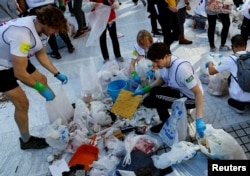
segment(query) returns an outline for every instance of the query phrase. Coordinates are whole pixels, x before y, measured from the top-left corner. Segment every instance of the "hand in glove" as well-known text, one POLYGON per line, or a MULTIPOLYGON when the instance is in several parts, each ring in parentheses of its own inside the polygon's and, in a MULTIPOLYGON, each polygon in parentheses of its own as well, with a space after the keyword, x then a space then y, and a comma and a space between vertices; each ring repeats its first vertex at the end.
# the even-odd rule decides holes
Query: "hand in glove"
POLYGON ((133 96, 139 95, 143 95, 151 90, 151 86, 149 85, 145 86, 144 88, 136 90, 133 94, 133 96))
POLYGON ((43 84, 37 81, 35 85, 32 87, 35 89, 47 100, 45 101, 50 101, 54 99, 54 95, 52 91, 49 89, 43 84))
POLYGON ((59 2, 59 8, 63 13, 64 11, 65 13, 66 9, 64 2, 59 2))
POLYGON ((154 77, 154 72, 151 70, 150 70, 145 74, 147 75, 147 79, 152 80, 154 77))
POLYGON ((59 72, 56 74, 55 73, 55 77, 63 83, 61 84, 65 84, 69 81, 68 80, 67 76, 62 74, 59 72))
POLYGON ((141 82, 140 78, 137 73, 138 72, 134 71, 131 73, 131 75, 133 79, 136 83, 141 84, 141 82))
POLYGON ((199 137, 202 138, 204 137, 204 132, 206 128, 206 124, 204 123, 203 118, 199 117, 201 118, 197 118, 196 121, 196 130, 199 137))

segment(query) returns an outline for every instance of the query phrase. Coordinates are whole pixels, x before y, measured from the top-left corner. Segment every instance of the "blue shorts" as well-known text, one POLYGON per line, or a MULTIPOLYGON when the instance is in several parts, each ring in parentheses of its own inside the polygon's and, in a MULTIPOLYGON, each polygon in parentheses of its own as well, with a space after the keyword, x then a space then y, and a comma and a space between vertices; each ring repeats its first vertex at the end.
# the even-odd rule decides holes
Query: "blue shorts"
MULTIPOLYGON (((0 71, 0 92, 5 92, 13 89, 19 86, 18 81, 17 83, 17 79, 14 75, 14 71, 13 68, 9 68, 11 69, 1 70, 0 71)), ((29 74, 33 73, 36 69, 33 64, 29 61, 28 60, 28 65, 26 69, 29 74)))

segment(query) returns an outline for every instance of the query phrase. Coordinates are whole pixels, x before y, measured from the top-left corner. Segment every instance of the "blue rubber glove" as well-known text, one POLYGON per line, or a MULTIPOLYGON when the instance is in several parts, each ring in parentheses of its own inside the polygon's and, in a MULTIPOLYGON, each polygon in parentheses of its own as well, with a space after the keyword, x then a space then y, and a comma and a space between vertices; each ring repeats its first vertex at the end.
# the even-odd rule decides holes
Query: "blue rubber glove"
POLYGON ((209 68, 208 67, 210 61, 209 61, 205 63, 205 68, 209 68))
POLYGON ((44 91, 41 92, 41 95, 47 100, 45 101, 50 101, 54 99, 54 95, 50 89, 46 88, 45 87, 44 91))
POLYGON ((204 123, 203 118, 197 118, 196 121, 196 130, 199 137, 202 138, 204 137, 204 132, 206 128, 206 124, 204 123))
POLYGON ((135 71, 131 72, 131 75, 133 79, 136 83, 141 84, 141 82, 140 78, 137 73, 138 72, 135 71))
POLYGON ((139 95, 143 95, 151 90, 153 88, 149 85, 146 86, 141 89, 136 90, 133 94, 133 96, 139 95))
POLYGON ((133 94, 133 96, 140 95, 144 95, 144 93, 143 89, 137 89, 133 94))
POLYGON ((68 80, 67 76, 62 74, 59 72, 56 74, 55 73, 55 77, 63 83, 61 84, 65 84, 69 81, 68 80))
POLYGON ((150 70, 145 74, 147 75, 147 79, 148 79, 152 80, 154 77, 154 72, 151 70, 150 70))
POLYGON ((54 95, 52 91, 49 89, 43 84, 37 81, 35 85, 32 87, 35 89, 48 101, 50 101, 54 99, 54 95))

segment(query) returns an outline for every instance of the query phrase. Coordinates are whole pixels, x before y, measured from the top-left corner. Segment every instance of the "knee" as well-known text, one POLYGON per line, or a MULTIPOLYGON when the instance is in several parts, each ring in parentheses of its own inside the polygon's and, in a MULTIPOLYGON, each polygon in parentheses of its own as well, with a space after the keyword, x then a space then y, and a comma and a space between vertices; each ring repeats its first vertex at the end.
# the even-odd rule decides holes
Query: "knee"
POLYGON ((43 84, 46 85, 47 85, 47 77, 46 77, 43 75, 42 75, 39 81, 43 84))
POLYGON ((15 102, 15 108, 20 111, 28 111, 29 106, 29 102, 26 96, 25 97, 21 97, 17 102, 16 104, 15 102))

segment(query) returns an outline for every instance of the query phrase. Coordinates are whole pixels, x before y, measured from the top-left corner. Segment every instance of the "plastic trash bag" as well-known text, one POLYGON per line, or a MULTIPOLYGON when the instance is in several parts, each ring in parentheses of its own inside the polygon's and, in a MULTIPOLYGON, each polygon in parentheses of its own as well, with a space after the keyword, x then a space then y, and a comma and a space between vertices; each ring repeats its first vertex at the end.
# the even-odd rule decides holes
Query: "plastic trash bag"
POLYGON ((205 11, 205 0, 200 0, 197 6, 196 6, 194 11, 196 15, 197 14, 200 15, 204 17, 207 17, 207 15, 205 11))
POLYGON ((227 95, 228 93, 228 77, 230 76, 230 72, 224 71, 225 72, 218 73, 214 75, 209 75, 209 81, 208 85, 207 90, 210 95, 219 96, 227 95))
POLYGON ((90 59, 90 60, 81 65, 80 72, 80 78, 82 91, 81 92, 82 96, 84 101, 88 103, 93 100, 99 100, 103 98, 103 95, 102 90, 95 65, 93 59, 90 59))
POLYGON ((197 139, 199 145, 202 153, 203 153, 212 159, 229 160, 236 160, 247 159, 243 149, 233 137, 222 129, 215 129, 211 124, 207 124, 204 137, 202 139, 198 138, 197 139))
POLYGON ((62 124, 62 119, 58 119, 52 123, 47 129, 44 135, 44 137, 46 141, 51 147, 60 151, 62 151, 67 147, 69 140, 69 134, 67 126, 63 125, 62 124))
POLYGON ((47 113, 51 124, 52 123, 58 119, 62 119, 62 122, 65 123, 70 122, 68 121, 72 120, 74 114, 74 110, 71 103, 68 98, 64 90, 63 85, 60 90, 52 101, 47 101, 46 103, 46 107, 47 113))
POLYGON ((86 14, 86 18, 91 29, 88 39, 86 43, 86 47, 93 46, 95 46, 97 42, 98 43, 99 43, 99 39, 101 35, 106 27, 108 23, 108 19, 110 14, 111 8, 112 7, 103 4, 99 4, 95 9, 96 10, 89 12, 90 13, 86 14))
POLYGON ((167 145, 171 147, 174 144, 186 139, 187 135, 187 113, 185 105, 185 102, 186 98, 181 98, 176 100, 175 100, 171 108, 171 114, 163 126, 159 134, 163 142, 167 144, 167 145))
POLYGON ((168 167, 174 165, 181 163, 183 160, 187 160, 193 157, 200 148, 199 145, 196 145, 190 142, 182 141, 181 142, 174 144, 169 152, 161 154, 162 155, 154 155, 151 157, 154 163, 154 165, 156 168, 163 169, 168 167))

